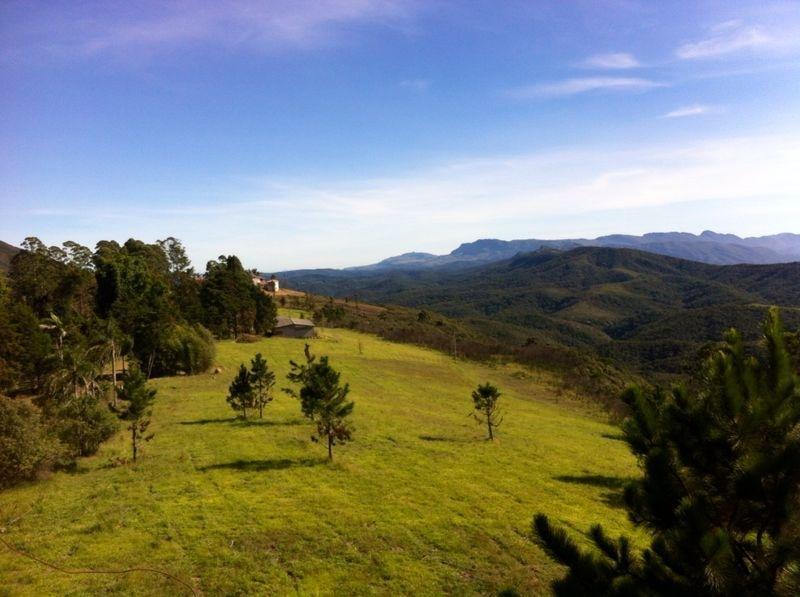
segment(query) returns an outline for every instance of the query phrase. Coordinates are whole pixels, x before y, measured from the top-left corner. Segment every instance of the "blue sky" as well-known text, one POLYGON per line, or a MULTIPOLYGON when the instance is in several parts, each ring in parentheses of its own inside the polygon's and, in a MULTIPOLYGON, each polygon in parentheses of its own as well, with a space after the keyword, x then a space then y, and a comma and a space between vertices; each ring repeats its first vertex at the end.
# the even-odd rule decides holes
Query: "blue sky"
POLYGON ((0 5, 0 239, 15 243, 32 234, 52 245, 70 239, 92 246, 100 239, 181 237, 197 267, 222 253, 240 255, 246 265, 266 270, 357 265, 412 250, 440 253, 477 238, 588 237, 611 233, 707 229, 753 236, 800 229, 800 2, 608 1, 303 0, 142 2, 11 2, 0 5))

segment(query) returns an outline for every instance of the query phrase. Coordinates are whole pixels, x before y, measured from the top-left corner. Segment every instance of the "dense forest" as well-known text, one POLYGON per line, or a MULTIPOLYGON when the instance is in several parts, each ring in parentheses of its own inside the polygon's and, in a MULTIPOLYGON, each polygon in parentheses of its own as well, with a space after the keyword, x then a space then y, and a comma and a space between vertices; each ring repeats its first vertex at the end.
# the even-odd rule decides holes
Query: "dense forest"
POLYGON ((117 382, 133 370, 147 377, 175 374, 192 374, 207 370, 214 360, 214 338, 228 338, 251 334, 265 335, 272 330, 277 310, 271 298, 257 288, 236 256, 222 256, 208 263, 203 277, 194 272, 181 242, 173 237, 151 244, 132 239, 121 245, 114 241, 99 241, 94 251, 71 241, 47 248, 38 238, 27 238, 11 260, 7 276, 0 273, 0 422, 5 452, 14 452, 14 458, 4 458, 4 470, 0 471, 0 485, 37 474, 43 468, 68 465, 77 457, 93 453, 117 428, 116 418, 109 405, 115 406, 117 382))

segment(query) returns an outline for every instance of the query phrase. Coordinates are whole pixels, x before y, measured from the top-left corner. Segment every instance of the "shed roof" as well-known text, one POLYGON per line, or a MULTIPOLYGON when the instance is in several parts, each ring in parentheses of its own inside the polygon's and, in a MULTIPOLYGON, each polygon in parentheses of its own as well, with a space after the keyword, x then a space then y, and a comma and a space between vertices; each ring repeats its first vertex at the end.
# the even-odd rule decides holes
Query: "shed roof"
POLYGON ((277 321, 275 327, 277 328, 294 326, 303 327, 314 327, 315 324, 310 320, 306 319, 285 317, 286 316, 278 316, 277 321))

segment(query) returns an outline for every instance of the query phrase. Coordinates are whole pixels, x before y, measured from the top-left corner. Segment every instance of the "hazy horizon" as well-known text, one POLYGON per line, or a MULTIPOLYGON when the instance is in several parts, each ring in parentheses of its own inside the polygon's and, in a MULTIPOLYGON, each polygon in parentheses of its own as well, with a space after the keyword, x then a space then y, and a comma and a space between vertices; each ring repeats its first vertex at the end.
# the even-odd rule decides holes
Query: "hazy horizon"
POLYGON ((198 269, 221 253, 238 254, 246 265, 267 271, 362 265, 414 250, 442 254, 478 238, 592 238, 608 234, 712 230, 746 237, 787 232, 800 216, 800 4, 793 2, 479 2, 392 0, 245 1, 237 2, 135 2, 121 8, 93 2, 5 3, 0 8, 0 108, 5 116, 0 125, 0 239, 15 244, 32 234, 53 245, 69 239, 91 246, 99 239, 180 237, 198 269))

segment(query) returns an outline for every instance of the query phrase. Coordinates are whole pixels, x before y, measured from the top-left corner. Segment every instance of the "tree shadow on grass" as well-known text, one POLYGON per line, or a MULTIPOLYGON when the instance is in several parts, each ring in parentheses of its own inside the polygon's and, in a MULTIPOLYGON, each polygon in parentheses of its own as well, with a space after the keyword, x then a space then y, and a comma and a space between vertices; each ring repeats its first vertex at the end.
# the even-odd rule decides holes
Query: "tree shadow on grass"
POLYGON ((234 417, 232 418, 217 418, 201 419, 189 421, 181 421, 180 425, 197 425, 220 424, 228 424, 241 427, 258 426, 272 427, 275 426, 291 426, 304 424, 306 422, 301 419, 293 419, 286 421, 277 421, 266 419, 249 419, 245 420, 241 418, 234 417))
POLYGON ((625 441, 625 437, 624 434, 620 433, 603 433, 602 432, 601 437, 608 439, 620 441, 625 441))
POLYGON ((310 467, 324 464, 328 461, 321 459, 303 458, 294 460, 288 459, 243 460, 238 460, 230 462, 197 467, 198 471, 205 472, 211 470, 235 470, 247 472, 256 472, 274 470, 281 470, 298 467, 310 467))
POLYGON ((618 508, 625 508, 623 493, 624 488, 632 479, 628 478, 593 474, 586 474, 582 475, 564 475, 554 476, 553 479, 561 482, 585 485, 609 490, 601 494, 600 498, 602 502, 611 507, 618 508))
POLYGON ((433 435, 420 435, 419 439, 429 442, 461 443, 470 443, 476 440, 466 438, 452 437, 433 435))

